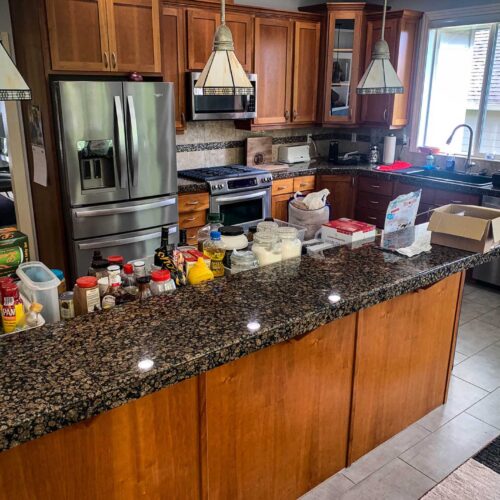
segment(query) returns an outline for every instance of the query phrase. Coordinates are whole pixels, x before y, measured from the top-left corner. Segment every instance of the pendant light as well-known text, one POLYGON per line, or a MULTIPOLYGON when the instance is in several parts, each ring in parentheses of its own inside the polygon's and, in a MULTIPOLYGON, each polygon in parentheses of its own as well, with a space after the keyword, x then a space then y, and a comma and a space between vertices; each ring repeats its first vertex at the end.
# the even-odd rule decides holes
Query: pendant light
POLYGON ((230 30, 225 23, 225 0, 221 0, 221 25, 218 27, 214 37, 213 50, 211 55, 194 87, 194 95, 252 95, 254 90, 243 68, 239 62, 234 52, 234 46, 232 34, 230 30))
POLYGON ((399 94, 404 93, 404 87, 390 61, 390 52, 389 47, 384 38, 387 4, 387 0, 384 3, 381 39, 376 42, 372 53, 372 59, 364 75, 358 85, 357 90, 357 94, 365 95, 376 94, 399 94))
POLYGON ((31 100, 31 91, 11 59, 0 40, 0 101, 31 100))

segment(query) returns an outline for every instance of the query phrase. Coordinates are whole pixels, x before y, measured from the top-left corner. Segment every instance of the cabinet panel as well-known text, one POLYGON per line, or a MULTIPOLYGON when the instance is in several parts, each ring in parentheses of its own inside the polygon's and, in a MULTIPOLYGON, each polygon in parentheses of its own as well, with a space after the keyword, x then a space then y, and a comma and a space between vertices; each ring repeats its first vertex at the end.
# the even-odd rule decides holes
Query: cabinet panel
POLYGON ((106 0, 46 0, 47 17, 50 45, 52 70, 110 71, 110 56, 109 51, 106 6, 106 0))
POLYGON ((185 80, 185 59, 184 52, 185 48, 184 13, 183 9, 172 7, 165 7, 162 9, 161 24, 162 56, 162 63, 163 81, 174 82, 176 121, 176 132, 183 132, 186 122, 186 103, 185 80))
POLYGON ((372 193, 385 195, 392 196, 393 190, 393 182, 389 180, 378 179, 369 177, 360 177, 358 185, 359 185, 359 191, 363 191, 372 193))
POLYGON ((287 20, 272 18, 255 18, 255 71, 258 76, 258 99, 256 124, 282 124, 289 123, 291 118, 291 91, 292 57, 292 38, 293 26, 291 22, 287 20))
POLYGON ((323 175, 318 177, 317 182, 317 190, 327 189, 331 192, 327 199, 331 206, 330 215, 330 219, 333 220, 344 217, 353 218, 354 216, 355 192, 353 178, 347 175, 334 176, 332 175, 323 175))
POLYGON ((363 310, 358 313, 358 326, 351 429, 349 462, 351 463, 423 416, 445 402, 449 365, 452 361, 455 330, 455 313, 457 309, 461 284, 461 274, 456 274, 433 285, 363 310))
POLYGON ((273 218, 283 221, 288 221, 288 204, 290 199, 292 195, 290 194, 281 194, 272 196, 272 205, 271 209, 273 218))
POLYGON ((319 483, 345 466, 353 365, 356 316, 352 315, 319 328, 310 333, 265 349, 206 373, 204 377, 206 400, 205 424, 208 497, 214 499, 276 500, 297 498, 319 483))
POLYGON ((311 176, 302 176, 294 178, 293 187, 293 191, 302 191, 300 192, 310 191, 314 190, 315 186, 315 175, 311 176))
POLYGON ((108 0, 108 21, 112 71, 160 72, 161 68, 159 21, 159 0, 108 0))
POLYGON ((359 221, 364 222, 375 225, 377 227, 383 229, 385 224, 386 211, 379 211, 362 207, 357 206, 355 212, 355 219, 359 221))
POLYGON ((313 123, 316 119, 317 107, 320 36, 320 23, 316 23, 297 21, 295 24, 295 29, 293 79, 293 102, 292 121, 296 123, 313 123))
POLYGON ((438 206, 449 204, 459 204, 480 205, 480 196, 477 195, 458 192, 447 191, 443 190, 434 190, 434 204, 438 206))
POLYGON ((247 14, 241 13, 236 13, 226 12, 226 24, 230 29, 232 33, 235 51, 238 60, 247 72, 252 72, 253 38, 253 17, 247 14))
POLYGON ((184 194, 179 196, 178 201, 178 209, 179 213, 196 211, 203 210, 208 210, 209 206, 209 197, 208 193, 199 193, 195 194, 184 194))
POLYGON ((402 194, 405 194, 417 191, 422 188, 421 201, 421 203, 428 204, 434 204, 434 192, 436 191, 430 188, 423 187, 423 188, 416 185, 407 184, 397 181, 394 188, 394 198, 402 194))
POLYGON ((293 192, 293 182, 294 182, 293 178, 289 178, 285 179, 273 180, 272 187, 272 195, 291 193, 293 192))
POLYGON ((188 52, 187 69, 193 71, 202 71, 211 54, 213 46, 213 40, 216 30, 220 23, 220 14, 215 11, 187 8, 187 47, 188 52))
POLYGON ((393 197, 379 194, 363 192, 362 191, 358 193, 357 206, 369 210, 373 210, 386 212, 389 204, 392 201, 393 197))

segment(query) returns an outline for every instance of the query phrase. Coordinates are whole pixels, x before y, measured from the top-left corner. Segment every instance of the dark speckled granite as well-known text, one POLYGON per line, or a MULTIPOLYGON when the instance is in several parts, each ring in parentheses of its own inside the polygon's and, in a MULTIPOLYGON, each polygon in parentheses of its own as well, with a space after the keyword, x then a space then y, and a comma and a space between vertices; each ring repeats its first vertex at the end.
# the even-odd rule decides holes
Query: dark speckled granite
POLYGON ((116 308, 106 313, 98 313, 33 331, 0 338, 1 365, 0 372, 0 450, 4 450, 100 413, 263 348, 312 330, 328 322, 434 282, 500 255, 500 248, 484 256, 435 245, 430 253, 409 259, 377 249, 374 242, 361 248, 339 247, 326 252, 323 259, 306 257, 231 276, 197 286, 180 289, 168 295, 116 308), (154 360, 154 367, 148 371, 141 371, 137 364, 144 359, 154 360), (251 332, 246 326, 251 321, 259 321, 260 329, 251 332), (334 305, 327 298, 333 293, 340 295, 341 300, 334 305))
POLYGON ((178 194, 189 193, 193 193, 208 192, 208 187, 207 183, 203 182, 195 181, 179 177, 178 176, 178 194))

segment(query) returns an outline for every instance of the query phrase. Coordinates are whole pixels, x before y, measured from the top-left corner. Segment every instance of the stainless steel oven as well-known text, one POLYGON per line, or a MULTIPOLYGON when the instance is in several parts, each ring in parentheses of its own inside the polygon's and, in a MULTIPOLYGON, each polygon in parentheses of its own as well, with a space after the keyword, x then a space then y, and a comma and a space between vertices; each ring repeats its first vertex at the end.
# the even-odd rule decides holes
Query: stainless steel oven
POLYGON ((262 219, 271 216, 271 187, 261 189, 217 195, 212 195, 210 199, 210 212, 219 213, 223 216, 224 225, 233 225, 262 219))
POLYGON ((188 80, 191 112, 190 114, 192 121, 205 120, 219 120, 228 119, 232 120, 239 119, 248 119, 256 117, 257 101, 257 74, 248 74, 249 79, 254 88, 254 95, 238 95, 234 96, 224 95, 215 95, 207 96, 194 94, 194 87, 201 74, 200 72, 190 72, 188 80))

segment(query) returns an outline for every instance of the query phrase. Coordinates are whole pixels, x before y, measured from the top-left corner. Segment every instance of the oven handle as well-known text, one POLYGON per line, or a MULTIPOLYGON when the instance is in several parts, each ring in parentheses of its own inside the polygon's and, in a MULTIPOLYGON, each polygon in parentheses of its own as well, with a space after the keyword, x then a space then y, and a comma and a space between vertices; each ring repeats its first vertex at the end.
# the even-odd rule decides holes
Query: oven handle
POLYGON ((253 193, 241 195, 227 196, 218 196, 215 198, 218 203, 222 203, 236 201, 249 200, 253 199, 262 198, 267 195, 269 190, 261 190, 253 193))

